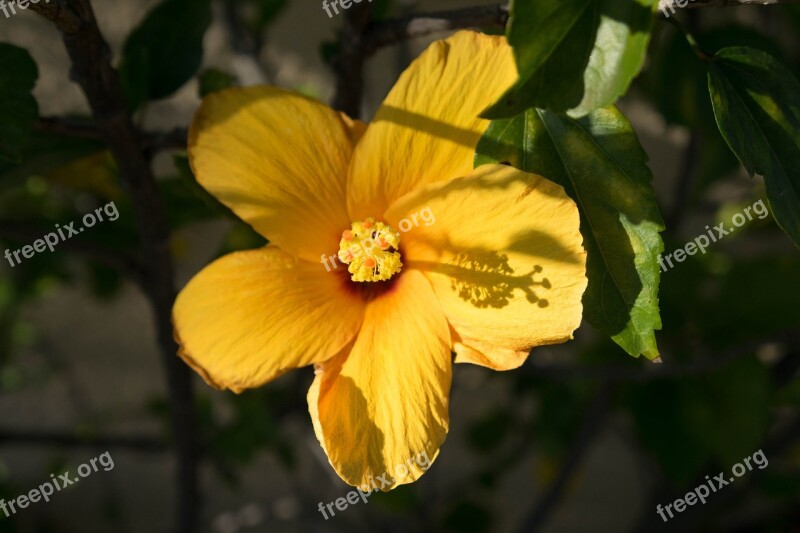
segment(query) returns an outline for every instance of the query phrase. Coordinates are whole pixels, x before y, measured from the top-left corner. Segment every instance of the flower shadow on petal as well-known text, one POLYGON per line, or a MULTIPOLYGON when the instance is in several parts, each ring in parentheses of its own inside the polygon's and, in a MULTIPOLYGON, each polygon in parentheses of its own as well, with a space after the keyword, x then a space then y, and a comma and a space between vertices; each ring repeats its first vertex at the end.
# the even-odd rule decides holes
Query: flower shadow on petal
MULTIPOLYGON (((433 238, 420 231, 412 229, 413 239, 420 245, 448 259, 442 261, 408 260, 407 268, 444 275, 451 278, 451 288, 462 299, 479 308, 501 308, 507 306, 516 291, 522 291, 528 301, 543 308, 551 305, 545 293, 552 288, 544 267, 537 259, 552 264, 579 265, 584 263, 583 254, 578 254, 566 243, 562 243, 557 235, 533 229, 520 232, 510 237, 500 250, 455 245, 447 235, 440 234, 433 238), (508 253, 513 253, 517 258, 512 266, 508 253)), ((476 180, 463 178, 452 180, 445 185, 415 196, 413 200, 409 197, 402 202, 404 211, 413 212, 434 202, 447 202, 450 195, 457 195, 469 189, 497 189, 508 188, 520 181, 526 183, 524 178, 513 176, 501 180, 481 178, 476 180)), ((532 190, 529 186, 522 195, 527 196, 532 190)), ((548 188, 539 188, 540 192, 549 193, 548 188)))
POLYGON ((516 289, 522 291, 529 303, 535 303, 540 307, 548 307, 549 301, 536 292, 535 288, 549 290, 551 286, 550 282, 545 276, 539 276, 543 270, 542 265, 533 265, 528 273, 517 274, 508 261, 508 256, 495 251, 475 250, 460 253, 447 264, 420 261, 408 263, 408 267, 422 271, 434 272, 451 278, 451 288, 463 300, 479 308, 493 307, 500 308, 507 306, 516 289))

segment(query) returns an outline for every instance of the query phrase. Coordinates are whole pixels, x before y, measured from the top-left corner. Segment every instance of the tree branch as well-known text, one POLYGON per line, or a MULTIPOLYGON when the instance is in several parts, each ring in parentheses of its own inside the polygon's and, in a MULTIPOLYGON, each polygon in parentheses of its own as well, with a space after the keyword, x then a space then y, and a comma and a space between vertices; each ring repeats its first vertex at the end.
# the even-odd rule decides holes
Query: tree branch
POLYGON ((163 452, 169 449, 166 443, 159 438, 150 436, 83 436, 78 433, 31 430, 0 429, 0 445, 22 445, 26 447, 38 445, 45 446, 54 446, 64 448, 81 448, 85 447, 109 450, 124 448, 144 452, 163 452))
POLYGON ((759 346, 769 342, 780 342, 792 346, 800 344, 800 333, 791 330, 766 338, 735 346, 717 356, 706 356, 683 363, 675 363, 667 362, 660 364, 645 363, 644 366, 631 363, 600 366, 557 364, 559 365, 547 365, 537 364, 535 357, 532 364, 521 367, 532 376, 563 381, 579 379, 598 380, 609 382, 647 382, 659 379, 693 376, 715 371, 740 358, 752 355, 759 346))
POLYGON ((787 4, 800 3, 800 0, 689 0, 687 5, 681 6, 677 3, 681 1, 685 2, 687 0, 659 0, 659 10, 665 13, 668 8, 671 13, 674 5, 674 9, 696 8, 717 7, 733 7, 747 5, 763 5, 761 6, 787 4))
POLYGON ((169 228, 141 137, 132 122, 116 72, 111 65, 111 52, 99 29, 89 0, 58 0, 57 2, 32 4, 30 8, 53 22, 60 31, 72 63, 71 76, 81 87, 87 98, 99 131, 118 164, 122 183, 131 197, 142 245, 142 264, 146 265, 144 287, 155 316, 158 343, 167 377, 172 428, 178 454, 177 469, 178 489, 177 530, 188 533, 194 531, 199 500, 197 481, 198 452, 196 448, 192 378, 189 368, 176 357, 177 346, 173 338, 171 312, 176 293, 173 280, 173 268, 169 250, 169 228))
POLYGON ((365 59, 368 54, 365 47, 364 36, 371 19, 372 5, 368 3, 362 3, 353 7, 345 13, 344 25, 340 42, 340 50, 332 65, 336 75, 336 89, 333 103, 333 107, 353 118, 359 118, 363 92, 363 68, 365 59))
POLYGON ((90 139, 98 140, 102 140, 101 134, 93 121, 77 119, 57 117, 40 117, 37 122, 36 127, 39 131, 58 135, 90 139))
POLYGON ((539 531, 546 525, 549 518, 557 508, 566 488, 576 469, 580 464, 600 430, 604 425, 609 410, 611 391, 609 385, 603 385, 592 400, 588 409, 584 414, 580 429, 570 445, 555 481, 527 516, 523 519, 522 524, 518 530, 521 533, 530 533, 539 531))
POLYGON ((416 15, 372 23, 368 28, 364 38, 364 44, 370 54, 379 48, 405 40, 429 35, 434 33, 472 27, 495 27, 504 28, 508 19, 508 3, 489 6, 484 6, 416 15))
MULTIPOLYGON (((370 25, 364 39, 364 44, 368 55, 380 48, 408 39, 425 36, 435 33, 473 27, 505 27, 508 20, 509 4, 505 3, 425 14, 420 14, 377 22, 370 25)), ((800 0, 696 0, 683 7, 688 8, 717 7, 730 7, 744 5, 774 5, 794 3, 800 3, 800 0)), ((669 3, 680 9, 675 0, 660 0, 659 10, 669 9, 669 3)))
MULTIPOLYGON (((39 131, 65 136, 99 140, 104 140, 102 133, 94 121, 90 120, 59 117, 41 117, 38 121, 36 126, 39 131)), ((188 133, 186 128, 179 127, 168 131, 158 131, 141 133, 142 148, 146 157, 150 158, 158 152, 171 149, 180 150, 186 150, 188 133)))

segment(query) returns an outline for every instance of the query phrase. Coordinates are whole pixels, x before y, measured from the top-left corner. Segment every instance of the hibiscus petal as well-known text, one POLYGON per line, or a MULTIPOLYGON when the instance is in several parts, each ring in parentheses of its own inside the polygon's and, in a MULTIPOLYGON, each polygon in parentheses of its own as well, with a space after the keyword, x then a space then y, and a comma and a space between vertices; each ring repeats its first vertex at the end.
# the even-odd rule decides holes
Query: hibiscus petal
POLYGON ((583 293, 587 284, 578 209, 560 186, 544 178, 502 165, 485 165, 476 169, 467 177, 431 184, 398 200, 386 213, 386 219, 395 228, 412 228, 401 236, 401 249, 405 268, 422 270, 430 280, 451 325, 457 334, 454 345, 458 362, 466 361, 501 370, 517 367, 523 363, 531 347, 567 341, 581 322, 583 293))
POLYGON ((333 467, 344 481, 354 486, 367 487, 374 479, 378 489, 388 490, 398 485, 412 482, 420 477, 435 458, 448 430, 448 398, 451 381, 450 335, 445 318, 428 281, 419 272, 408 272, 400 275, 392 289, 368 304, 362 328, 350 352, 342 354, 317 369, 317 375, 308 395, 309 408, 317 436, 333 467), (382 475, 385 481, 376 481, 382 475))
POLYGON ((365 310, 362 298, 346 288, 346 277, 326 272, 321 265, 300 260, 272 245, 261 249, 234 253, 216 260, 193 278, 180 294, 173 309, 173 321, 176 339, 180 345, 179 355, 211 385, 220 389, 228 388, 236 392, 262 385, 288 370, 328 360, 334 356, 356 336, 365 310))
POLYGON ((214 93, 205 98, 190 129, 188 150, 192 167, 199 183, 269 240, 290 253, 315 262, 319 260, 319 243, 338 242, 340 234, 351 222, 346 211, 345 192, 346 176, 354 145, 364 128, 363 123, 347 119, 318 101, 274 87, 232 88, 214 93))
POLYGON ((380 215, 396 199, 421 185, 439 180, 447 180, 468 174, 472 168, 475 146, 490 122, 477 116, 518 79, 511 49, 504 38, 462 30, 446 40, 435 42, 404 72, 381 106, 355 151, 348 178, 348 208, 354 220, 380 215))

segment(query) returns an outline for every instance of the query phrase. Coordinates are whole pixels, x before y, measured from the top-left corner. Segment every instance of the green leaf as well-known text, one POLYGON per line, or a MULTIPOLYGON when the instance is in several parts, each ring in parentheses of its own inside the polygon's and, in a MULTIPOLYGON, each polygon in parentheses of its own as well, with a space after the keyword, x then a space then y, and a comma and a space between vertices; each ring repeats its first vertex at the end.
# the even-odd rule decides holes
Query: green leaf
POLYGON ((215 68, 211 68, 203 71, 199 77, 199 96, 202 98, 211 93, 233 86, 237 81, 236 76, 215 68))
POLYGON ((212 20, 211 0, 165 0, 149 13, 145 19, 130 35, 124 47, 120 73, 122 83, 131 109, 135 109, 146 100, 164 98, 175 92, 191 78, 200 66, 203 54, 203 37, 212 20))
POLYGON ((513 48, 519 75, 518 81, 492 106, 483 113, 487 118, 503 118, 510 117, 532 107, 568 112, 571 116, 580 117, 595 109, 608 106, 624 93, 643 65, 649 41, 657 0, 516 0, 511 3, 511 10, 507 33, 508 40, 513 48))
POLYGON ((586 319, 591 325, 607 334, 630 355, 654 359, 659 356, 654 331, 661 327, 658 305, 659 267, 656 259, 664 247, 659 233, 664 228, 656 203, 646 156, 629 122, 615 107, 608 107, 577 120, 548 111, 532 109, 512 119, 493 121, 477 147, 476 165, 494 162, 509 162, 519 169, 544 176, 560 184, 577 204, 581 214, 581 231, 588 254, 587 265, 588 287, 583 300, 586 319))
POLYGON ((288 0, 259 0, 257 3, 258 7, 257 26, 257 30, 263 29, 277 18, 285 9, 288 5, 288 0))
POLYGON ((764 176, 771 211, 778 224, 796 244, 800 247, 800 84, 787 68, 768 54, 748 47, 729 47, 716 52, 709 64, 708 84, 717 124, 727 143, 751 175, 760 174, 764 176))
POLYGON ((38 71, 37 66, 27 50, 5 43, 0 43, 0 72, 4 73, 0 78, 0 160, 8 160, 16 163, 21 160, 21 151, 28 139, 38 117, 38 105, 31 93, 38 77, 38 71))

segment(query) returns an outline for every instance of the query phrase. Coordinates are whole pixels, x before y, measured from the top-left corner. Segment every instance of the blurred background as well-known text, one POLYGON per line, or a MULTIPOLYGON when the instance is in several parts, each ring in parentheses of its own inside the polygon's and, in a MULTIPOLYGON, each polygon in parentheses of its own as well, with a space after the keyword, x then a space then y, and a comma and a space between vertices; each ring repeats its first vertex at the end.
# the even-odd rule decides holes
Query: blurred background
MULTIPOLYGON (((800 254, 771 218, 758 219, 663 274, 660 295, 663 329, 658 335, 663 365, 632 358, 584 323, 572 343, 538 349, 523 367, 505 374, 467 365, 456 365, 451 396, 451 429, 438 460, 420 481, 359 503, 325 521, 316 506, 345 496, 350 489, 334 474, 314 436, 304 398, 314 370, 294 371, 264 388, 239 395, 214 391, 195 377, 201 500, 198 531, 221 533, 274 531, 635 532, 664 531, 800 531, 800 254), (704 482, 761 449, 769 462, 665 524, 655 511, 704 482)), ((113 471, 100 470, 73 486, 8 518, 0 514, 0 532, 160 532, 171 530, 175 497, 173 438, 168 421, 167 383, 157 349, 151 309, 139 289, 100 261, 64 247, 26 260, 12 269, 4 259, 0 269, 0 498, 11 499, 107 451, 114 459, 113 471)), ((666 221, 665 252, 674 250, 763 197, 763 180, 748 178, 718 133, 708 99, 704 69, 682 36, 664 21, 657 21, 646 69, 620 104, 649 155, 662 214, 666 221)), ((220 84, 275 84, 331 101, 335 79, 326 61, 334 54, 343 16, 330 17, 312 0, 229 0, 213 2, 214 21, 205 35, 201 74, 169 97, 140 107, 135 116, 137 126, 158 132, 188 125, 203 93, 220 84)), ((117 169, 100 142, 39 131, 20 165, 0 162, 0 251, 17 248, 113 200, 121 218, 101 223, 84 234, 88 243, 131 252, 138 244, 130 205, 117 182, 117 169), (30 238, 9 238, 23 230, 30 238)), ((230 251, 261 246, 264 241, 243 224, 228 217, 196 189, 182 150, 163 150, 154 162, 174 233, 171 241, 179 288, 212 259, 230 251)), ((783 6, 688 10, 678 15, 708 51, 739 43, 767 50, 800 74, 800 6, 783 6)), ((50 23, 30 11, 0 21, 0 41, 27 48, 40 68, 35 94, 42 116, 88 117, 86 99, 69 77, 69 61, 60 36, 50 23)), ((447 33, 383 48, 366 62, 363 118, 368 120, 401 71, 432 39, 447 33)), ((129 34, 158 1, 99 0, 92 2, 102 31, 117 59, 129 34)), ((376 1, 377 18, 493 3, 476 0, 376 1)))

